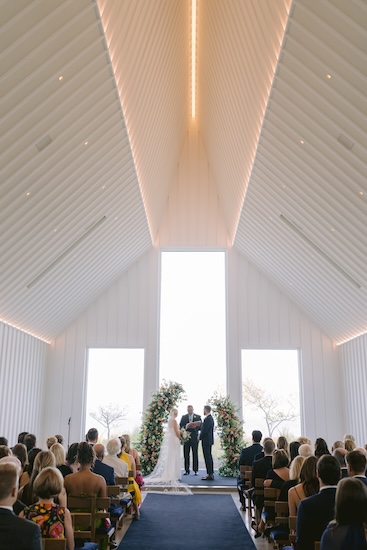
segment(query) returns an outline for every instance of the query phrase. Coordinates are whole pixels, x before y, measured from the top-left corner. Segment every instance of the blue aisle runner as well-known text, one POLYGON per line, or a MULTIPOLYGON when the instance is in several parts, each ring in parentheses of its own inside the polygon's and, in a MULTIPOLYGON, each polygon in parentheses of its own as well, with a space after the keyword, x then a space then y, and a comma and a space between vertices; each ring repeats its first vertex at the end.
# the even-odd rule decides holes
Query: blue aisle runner
POLYGON ((141 508, 141 521, 133 521, 117 550, 127 549, 132 550, 228 550, 232 549, 241 550, 254 550, 255 546, 230 495, 197 494, 189 496, 148 494, 141 508))

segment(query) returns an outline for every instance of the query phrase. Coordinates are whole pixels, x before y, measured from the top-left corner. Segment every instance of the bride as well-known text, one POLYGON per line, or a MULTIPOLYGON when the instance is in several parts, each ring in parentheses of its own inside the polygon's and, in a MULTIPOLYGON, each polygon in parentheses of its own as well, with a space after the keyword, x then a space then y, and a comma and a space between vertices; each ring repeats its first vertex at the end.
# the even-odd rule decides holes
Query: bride
POLYGON ((157 463, 152 473, 148 476, 144 478, 145 488, 149 490, 149 487, 157 486, 166 488, 171 491, 184 492, 191 493, 187 486, 180 482, 181 476, 181 455, 180 432, 176 418, 177 418, 178 412, 176 408, 173 408, 170 413, 166 432, 163 439, 157 463))

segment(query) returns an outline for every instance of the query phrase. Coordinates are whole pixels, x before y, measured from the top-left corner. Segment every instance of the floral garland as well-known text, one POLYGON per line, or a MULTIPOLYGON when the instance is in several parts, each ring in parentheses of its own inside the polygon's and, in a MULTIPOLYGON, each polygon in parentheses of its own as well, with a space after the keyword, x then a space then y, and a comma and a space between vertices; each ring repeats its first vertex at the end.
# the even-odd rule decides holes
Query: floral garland
POLYGON ((164 380, 158 391, 152 395, 152 400, 148 407, 144 416, 144 420, 140 430, 140 434, 138 448, 141 454, 140 461, 143 474, 146 475, 152 472, 157 462, 164 433, 163 425, 167 422, 170 411, 183 397, 184 393, 183 386, 178 383, 164 380))
POLYGON ((226 477, 233 477, 237 476, 238 470, 238 461, 243 444, 243 434, 242 423, 237 414, 238 411, 230 397, 224 397, 216 393, 209 401, 213 408, 213 413, 216 419, 217 425, 217 432, 221 441, 221 446, 224 452, 219 465, 219 475, 226 477))

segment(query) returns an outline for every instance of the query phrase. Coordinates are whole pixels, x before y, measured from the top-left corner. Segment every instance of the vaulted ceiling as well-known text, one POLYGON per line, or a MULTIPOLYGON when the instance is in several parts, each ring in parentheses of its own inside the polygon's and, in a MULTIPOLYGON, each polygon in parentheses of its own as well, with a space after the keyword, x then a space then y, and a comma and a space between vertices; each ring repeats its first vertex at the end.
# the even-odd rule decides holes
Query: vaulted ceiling
MULTIPOLYGON (((11 0, 2 3, 0 27, 1 148, 0 159, 0 319, 50 341, 136 260, 154 245, 182 149, 191 124, 191 55, 190 50, 191 0, 11 0)), ((198 0, 197 49, 197 129, 203 142, 232 245, 253 262, 338 343, 367 330, 367 182, 367 2, 357 0, 198 0)))

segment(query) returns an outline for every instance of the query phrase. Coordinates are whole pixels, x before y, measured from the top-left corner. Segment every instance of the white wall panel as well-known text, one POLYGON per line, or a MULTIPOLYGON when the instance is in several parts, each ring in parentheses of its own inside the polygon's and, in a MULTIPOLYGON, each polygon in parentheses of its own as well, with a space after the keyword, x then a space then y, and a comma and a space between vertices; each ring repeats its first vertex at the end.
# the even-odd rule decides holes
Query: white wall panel
MULTIPOLYGON (((11 446, 17 442, 18 433, 26 430, 39 436, 43 417, 44 380, 49 344, 4 323, 0 322, 0 435, 7 437, 11 446)), ((43 441, 39 439, 39 446, 43 446, 43 441)))
POLYGON ((228 339, 228 390, 235 402, 241 407, 241 349, 300 349, 300 378, 302 410, 302 431, 313 440, 317 437, 322 437, 331 442, 343 435, 344 428, 339 367, 337 349, 330 338, 324 334, 261 272, 243 256, 232 249, 228 251, 227 265, 228 295, 227 309, 228 313, 227 327, 228 339))
MULTIPOLYGON (((112 285, 52 343, 50 351, 50 365, 47 385, 48 389, 46 399, 48 414, 45 418, 44 436, 59 432, 67 439, 69 418, 71 418, 70 427, 70 442, 79 441, 84 429, 85 407, 85 390, 87 379, 86 351, 88 347, 144 348, 145 355, 144 408, 149 401, 151 393, 157 388, 158 343, 159 299, 158 277, 159 271, 159 254, 157 249, 153 249, 137 262, 112 285)), ((111 395, 123 404, 123 397, 128 388, 116 387, 111 379, 111 395)))
POLYGON ((343 389, 345 406, 345 414, 346 432, 351 433, 355 436, 358 445, 364 445, 367 441, 367 431, 366 427, 367 409, 366 393, 367 381, 367 333, 340 346, 343 385, 343 389))

